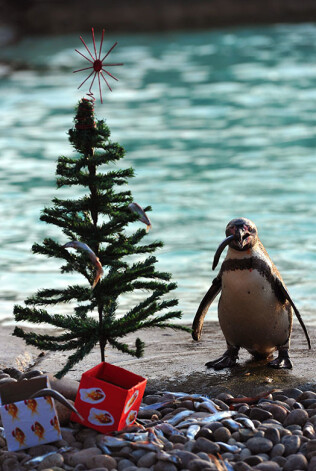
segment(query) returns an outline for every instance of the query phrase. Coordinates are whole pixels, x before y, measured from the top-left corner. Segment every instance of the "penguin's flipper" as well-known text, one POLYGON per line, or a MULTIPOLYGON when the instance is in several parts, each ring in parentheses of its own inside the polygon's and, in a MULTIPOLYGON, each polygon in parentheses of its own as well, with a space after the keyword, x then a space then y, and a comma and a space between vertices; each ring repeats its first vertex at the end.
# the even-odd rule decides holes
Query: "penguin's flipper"
POLYGON ((282 282, 279 278, 276 278, 277 284, 277 288, 278 290, 284 298, 284 300, 288 300, 292 307, 301 326, 303 330, 308 344, 308 348, 311 349, 311 344, 309 336, 307 330, 300 313, 296 307, 287 290, 282 282))
POLYGON ((197 341, 200 339, 203 325, 205 316, 211 304, 215 298, 221 290, 222 285, 220 276, 217 276, 213 281, 211 287, 207 292, 202 300, 194 318, 192 326, 192 335, 193 339, 197 341))

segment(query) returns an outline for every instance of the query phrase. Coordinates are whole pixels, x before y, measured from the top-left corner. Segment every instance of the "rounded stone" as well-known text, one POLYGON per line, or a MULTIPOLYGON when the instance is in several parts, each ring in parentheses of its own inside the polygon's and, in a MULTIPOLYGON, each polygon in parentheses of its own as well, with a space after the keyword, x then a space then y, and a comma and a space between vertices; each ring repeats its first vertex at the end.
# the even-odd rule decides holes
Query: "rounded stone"
POLYGON ((277 443, 272 449, 270 455, 273 459, 273 457, 282 456, 284 453, 285 448, 284 444, 280 443, 277 443))
POLYGON ((153 466, 154 471, 177 471, 177 467, 174 464, 163 461, 159 461, 153 466))
POLYGON ((60 393, 65 397, 70 400, 75 401, 77 393, 79 386, 79 382, 73 379, 72 379, 65 377, 61 379, 57 379, 56 377, 51 374, 48 375, 49 378, 52 389, 53 389, 60 393))
POLYGON ((149 468, 156 463, 157 460, 155 452, 148 452, 142 456, 137 462, 137 466, 140 467, 145 467, 149 468))
POLYGON ((211 463, 206 461, 202 459, 197 459, 190 461, 190 463, 188 465, 188 470, 191 471, 198 471, 206 469, 211 469, 212 467, 211 463))
POLYGON ((286 462, 286 458, 282 456, 277 456, 273 458, 272 457, 272 461, 276 462, 282 469, 283 467, 286 462))
POLYGON ((250 419, 253 419, 258 420, 261 422, 268 419, 273 417, 271 413, 268 411, 258 407, 255 407, 250 410, 250 419))
POLYGON ((271 440, 261 437, 254 437, 249 439, 246 443, 247 446, 253 454, 263 453, 268 452, 273 448, 273 444, 271 440))
POLYGON ((284 456, 289 456, 287 455, 295 454, 298 450, 301 444, 301 442, 300 437, 296 435, 291 435, 293 436, 286 436, 282 438, 282 442, 285 448, 284 452, 284 456))
POLYGON ((124 459, 120 460, 117 467, 118 471, 122 471, 129 467, 134 466, 135 466, 135 463, 130 460, 126 458, 127 459, 124 459))
POLYGON ((276 404, 270 404, 267 409, 272 415, 274 419, 278 420, 281 423, 283 423, 288 414, 288 412, 286 408, 280 405, 276 404))
POLYGON ((265 438, 272 441, 273 445, 275 445, 280 442, 280 433, 278 429, 272 427, 265 430, 264 435, 265 438))
POLYGON ((248 471, 252 470, 252 467, 243 461, 236 461, 234 465, 234 471, 248 471))
POLYGON ((184 468, 188 468, 188 464, 193 460, 196 459, 196 455, 195 454, 188 451, 181 450, 179 451, 175 451, 177 452, 173 453, 181 459, 182 467, 184 468))
POLYGON ((56 453, 56 454, 48 456, 39 464, 37 469, 40 471, 45 469, 46 468, 58 467, 62 467, 64 463, 64 459, 62 455, 58 453, 56 453))
POLYGON ((284 426, 286 426, 296 424, 302 426, 305 424, 309 417, 307 412, 303 409, 294 409, 296 410, 292 410, 286 418, 284 422, 284 426))
POLYGON ((213 432, 214 434, 215 441, 221 441, 226 443, 230 438, 231 437, 231 433, 229 429, 226 427, 219 427, 213 432))
POLYGON ((288 397, 296 399, 301 396, 302 392, 303 391, 297 388, 291 388, 283 391, 283 394, 288 397))
POLYGON ((263 459, 260 457, 256 455, 252 455, 244 459, 244 463, 245 462, 251 466, 255 466, 263 462, 263 459))
MULTIPOLYGON (((70 417, 72 413, 72 411, 68 408, 59 402, 57 401, 55 401, 55 405, 58 418, 61 426, 65 426, 69 424, 70 420, 70 417)), ((73 406, 74 404, 74 402, 70 400, 68 400, 73 406)))
POLYGON ((97 455, 101 455, 102 453, 100 449, 96 447, 92 447, 92 448, 85 449, 78 451, 74 453, 69 456, 69 464, 74 467, 78 464, 81 464, 86 465, 88 460, 97 455))
POLYGON ((302 470, 306 470, 308 465, 308 461, 304 455, 300 453, 296 453, 296 454, 289 455, 286 460, 286 462, 283 467, 283 471, 291 471, 302 470))
POLYGON ((309 462, 308 467, 308 471, 316 471, 316 456, 314 456, 314 458, 313 456, 309 462))
POLYGON ((273 461, 266 461, 262 463, 261 463, 256 466, 255 467, 256 470, 267 471, 278 471, 281 469, 278 463, 277 463, 273 461))
MULTIPOLYGON (((116 459, 110 456, 106 455, 101 454, 103 455, 98 455, 90 456, 90 457, 86 459, 86 464, 89 469, 98 468, 106 468, 110 471, 113 469, 116 469, 117 465, 116 459)), ((131 464, 134 465, 134 463, 131 464)))
POLYGON ((217 453, 220 451, 220 446, 217 444, 203 437, 199 437, 195 442, 194 451, 204 451, 204 452, 212 454, 217 453))

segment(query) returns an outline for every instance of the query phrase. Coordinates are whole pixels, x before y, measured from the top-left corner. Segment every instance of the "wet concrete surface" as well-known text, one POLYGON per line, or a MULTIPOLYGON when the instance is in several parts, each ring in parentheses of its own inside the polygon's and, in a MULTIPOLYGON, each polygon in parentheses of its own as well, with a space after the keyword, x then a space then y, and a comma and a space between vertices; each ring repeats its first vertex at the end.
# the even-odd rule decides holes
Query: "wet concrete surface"
MULTIPOLYGON (((263 391, 273 389, 286 389, 296 387, 303 389, 316 390, 316 366, 315 361, 316 327, 308 328, 312 345, 312 350, 308 350, 304 335, 299 325, 294 325, 290 353, 293 364, 293 370, 277 370, 266 366, 267 361, 254 361, 247 351, 241 350, 238 363, 234 368, 215 371, 204 366, 207 361, 217 358, 222 355, 226 348, 224 337, 217 322, 205 323, 200 342, 193 341, 189 333, 168 329, 154 329, 143 331, 128 336, 123 340, 132 347, 138 335, 146 344, 144 358, 136 359, 126 354, 122 354, 110 347, 106 349, 106 361, 148 378, 147 390, 168 390, 215 395, 223 391, 228 391, 234 394, 255 395, 263 391)), ((14 366, 24 370, 34 367, 53 374, 60 370, 72 352, 41 352, 34 347, 26 346, 21 339, 10 336, 13 328, 5 327, 0 330, 0 368, 14 366)), ((100 352, 98 346, 91 353, 68 373, 67 377, 79 380, 83 372, 91 368, 100 362, 100 352)))

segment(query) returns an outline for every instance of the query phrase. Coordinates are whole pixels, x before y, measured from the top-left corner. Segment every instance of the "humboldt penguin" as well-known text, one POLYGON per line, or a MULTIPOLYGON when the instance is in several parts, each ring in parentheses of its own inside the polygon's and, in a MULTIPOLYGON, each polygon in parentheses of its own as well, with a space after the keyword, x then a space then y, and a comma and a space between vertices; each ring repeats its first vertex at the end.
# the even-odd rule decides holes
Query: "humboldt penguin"
POLYGON ((304 331, 309 349, 311 348, 310 340, 305 326, 300 314, 290 296, 277 269, 269 257, 258 236, 257 228, 253 222, 245 218, 237 218, 229 222, 226 228, 226 237, 219 246, 215 254, 212 269, 216 268, 223 250, 228 245, 227 254, 219 273, 213 281, 211 286, 201 302, 194 319, 192 329, 193 339, 197 341, 200 339, 204 318, 211 304, 217 295, 221 292, 218 308, 218 317, 227 345, 227 351, 219 358, 208 362, 205 366, 218 370, 235 365, 238 358, 238 352, 241 347, 246 349, 257 359, 270 357, 274 351, 278 350, 278 356, 267 364, 275 368, 292 368, 292 363, 289 356, 289 348, 293 314, 294 311, 304 331))

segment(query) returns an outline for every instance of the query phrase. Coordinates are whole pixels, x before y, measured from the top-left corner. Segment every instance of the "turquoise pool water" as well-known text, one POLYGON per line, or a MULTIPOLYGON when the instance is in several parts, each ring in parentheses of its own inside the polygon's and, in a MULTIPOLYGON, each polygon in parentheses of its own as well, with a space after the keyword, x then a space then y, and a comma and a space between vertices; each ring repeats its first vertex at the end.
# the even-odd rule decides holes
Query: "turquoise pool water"
MULTIPOLYGON (((153 225, 147 240, 163 239, 165 246, 157 255, 161 269, 171 272, 178 286, 176 293, 185 320, 190 322, 214 275, 211 270, 213 254, 223 237, 226 223, 235 216, 246 216, 256 223, 263 243, 279 269, 306 323, 315 324, 316 284, 316 186, 315 137, 316 125, 316 24, 302 24, 171 34, 106 36, 105 51, 117 40, 118 44, 110 60, 125 64, 116 70, 119 82, 113 82, 113 94, 104 90, 104 104, 96 103, 96 117, 106 120, 112 131, 112 137, 125 147, 127 154, 123 165, 135 167, 137 177, 129 183, 135 199, 142 206, 152 205, 154 211, 150 215, 153 225)), ((49 236, 63 241, 60 230, 39 221, 40 211, 56 195, 71 194, 55 188, 55 164, 58 156, 72 154, 66 132, 72 125, 74 106, 84 94, 76 89, 87 74, 72 74, 73 70, 87 66, 74 49, 83 50, 78 35, 50 38, 28 38, 17 44, 1 50, 0 110, 1 114, 0 171, 1 186, 0 201, 1 228, 0 277, 0 320, 12 319, 13 304, 21 302, 38 288, 52 286, 59 287, 84 280, 59 273, 59 263, 31 254, 31 245, 49 236)), ((216 302, 208 318, 216 319, 216 302)), ((90 33, 83 36, 91 46, 90 33)), ((123 299, 123 308, 133 300, 123 299)), ((70 305, 61 312, 71 312, 70 305)))

